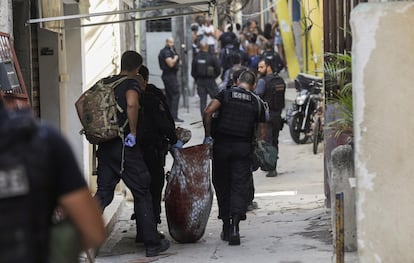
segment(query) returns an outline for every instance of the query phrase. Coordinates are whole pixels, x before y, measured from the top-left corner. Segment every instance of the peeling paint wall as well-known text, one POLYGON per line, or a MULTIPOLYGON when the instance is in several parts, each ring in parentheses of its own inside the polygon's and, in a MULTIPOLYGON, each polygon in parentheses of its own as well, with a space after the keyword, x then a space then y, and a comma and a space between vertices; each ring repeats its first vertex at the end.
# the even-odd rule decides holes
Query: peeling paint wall
MULTIPOLYGON (((102 78, 112 74, 118 74, 120 70, 121 44, 120 41, 120 24, 118 23, 104 25, 88 27, 84 27, 84 34, 85 40, 84 44, 85 60, 85 77, 86 75, 85 89, 89 88, 97 81, 102 78)), ((109 10, 119 10, 119 0, 91 0, 90 5, 89 12, 94 13, 105 12, 109 10)), ((116 21, 120 19, 119 15, 109 15, 105 16, 90 17, 92 18, 84 24, 91 23, 98 23, 112 21, 116 21)))
POLYGON ((357 223, 358 247, 360 262, 414 262, 412 247, 414 240, 414 175, 414 163, 411 159, 414 155, 414 118, 411 112, 414 96, 414 29, 414 2, 397 2, 392 3, 367 3, 358 5, 352 13, 351 22, 353 37, 353 47, 352 51, 353 61, 354 121, 355 143, 355 169, 357 180, 357 223))

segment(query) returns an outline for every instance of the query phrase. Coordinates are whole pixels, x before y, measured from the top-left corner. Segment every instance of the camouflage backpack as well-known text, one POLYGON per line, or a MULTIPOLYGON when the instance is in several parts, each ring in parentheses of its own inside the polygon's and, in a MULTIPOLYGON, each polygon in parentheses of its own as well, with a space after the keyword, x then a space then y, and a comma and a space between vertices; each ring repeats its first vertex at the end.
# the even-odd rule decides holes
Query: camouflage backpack
POLYGON ((79 118, 83 128, 80 133, 85 135, 88 141, 92 144, 96 144, 107 141, 122 136, 125 127, 127 123, 126 121, 121 127, 118 122, 118 118, 117 113, 123 111, 116 101, 114 91, 117 86, 127 79, 126 75, 115 81, 107 83, 107 80, 102 79, 97 82, 89 89, 82 94, 76 102, 75 105, 79 118))

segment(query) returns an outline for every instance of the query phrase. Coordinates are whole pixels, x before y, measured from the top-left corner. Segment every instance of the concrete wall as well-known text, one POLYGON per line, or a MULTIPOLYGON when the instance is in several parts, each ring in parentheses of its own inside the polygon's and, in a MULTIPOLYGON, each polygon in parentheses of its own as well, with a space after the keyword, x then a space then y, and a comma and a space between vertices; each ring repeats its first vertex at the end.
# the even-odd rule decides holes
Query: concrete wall
POLYGON ((351 183, 355 179, 354 174, 353 150, 351 145, 342 145, 337 147, 332 151, 331 158, 331 170, 330 183, 331 187, 330 191, 331 201, 331 218, 333 234, 333 240, 335 241, 337 236, 336 225, 336 215, 341 211, 336 211, 335 203, 336 203, 335 195, 342 192, 344 195, 344 247, 346 252, 352 252, 357 250, 356 225, 355 198, 355 189, 351 183))
MULTIPOLYGON (((83 172, 86 180, 90 174, 89 159, 89 144, 79 132, 82 129, 74 104, 81 94, 82 94, 84 82, 83 67, 84 63, 83 50, 83 39, 81 30, 79 28, 75 29, 80 23, 79 19, 65 21, 65 26, 72 29, 65 30, 66 56, 65 54, 66 64, 66 71, 67 77, 66 81, 65 102, 61 107, 66 107, 64 120, 67 124, 67 137, 75 153, 78 162, 81 166, 83 172)), ((65 15, 75 15, 79 13, 78 4, 68 4, 63 6, 65 15)))
MULTIPOLYGON (((84 88, 86 89, 92 86, 98 80, 111 74, 118 74, 120 70, 121 47, 120 40, 120 24, 118 23, 83 28, 85 40, 84 44, 85 68, 85 75, 86 79, 84 88)), ((90 3, 89 13, 96 13, 111 10, 118 10, 119 6, 119 1, 115 0, 91 0, 90 3)), ((119 20, 118 15, 103 16, 91 17, 89 21, 85 21, 85 23, 96 23, 119 20)))
POLYGON ((414 44, 414 2, 394 2, 392 3, 368 3, 359 5, 352 11, 353 52, 354 125, 355 141, 355 163, 357 182, 357 223, 358 249, 360 262, 414 262, 414 254, 412 248, 414 240, 414 196, 413 192, 414 180, 412 173, 414 166, 411 159, 414 154, 414 119, 410 113, 414 94, 413 82, 414 56, 412 55, 414 44))

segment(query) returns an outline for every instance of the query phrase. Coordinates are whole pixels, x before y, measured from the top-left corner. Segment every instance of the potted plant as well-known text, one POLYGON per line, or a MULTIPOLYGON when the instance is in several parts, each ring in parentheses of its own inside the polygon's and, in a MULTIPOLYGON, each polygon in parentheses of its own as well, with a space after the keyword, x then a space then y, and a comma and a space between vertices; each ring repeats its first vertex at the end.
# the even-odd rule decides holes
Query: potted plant
POLYGON ((324 65, 325 81, 325 94, 327 99, 326 112, 326 126, 325 128, 331 136, 334 136, 340 145, 346 143, 353 136, 353 109, 352 86, 352 58, 349 53, 343 54, 336 54, 328 53, 326 56, 326 61, 324 65))

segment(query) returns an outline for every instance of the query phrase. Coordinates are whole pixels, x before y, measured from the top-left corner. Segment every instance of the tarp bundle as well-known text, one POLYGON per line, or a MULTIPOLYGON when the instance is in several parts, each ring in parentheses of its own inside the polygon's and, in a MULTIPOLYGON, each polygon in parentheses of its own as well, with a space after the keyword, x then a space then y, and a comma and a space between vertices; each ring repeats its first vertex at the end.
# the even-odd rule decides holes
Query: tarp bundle
POLYGON ((167 179, 167 184, 165 192, 165 206, 169 232, 172 238, 178 242, 183 243, 190 243, 198 241, 203 235, 205 230, 212 206, 213 194, 210 178, 210 148, 207 144, 202 144, 178 150, 174 148, 174 162, 170 173, 167 179))

